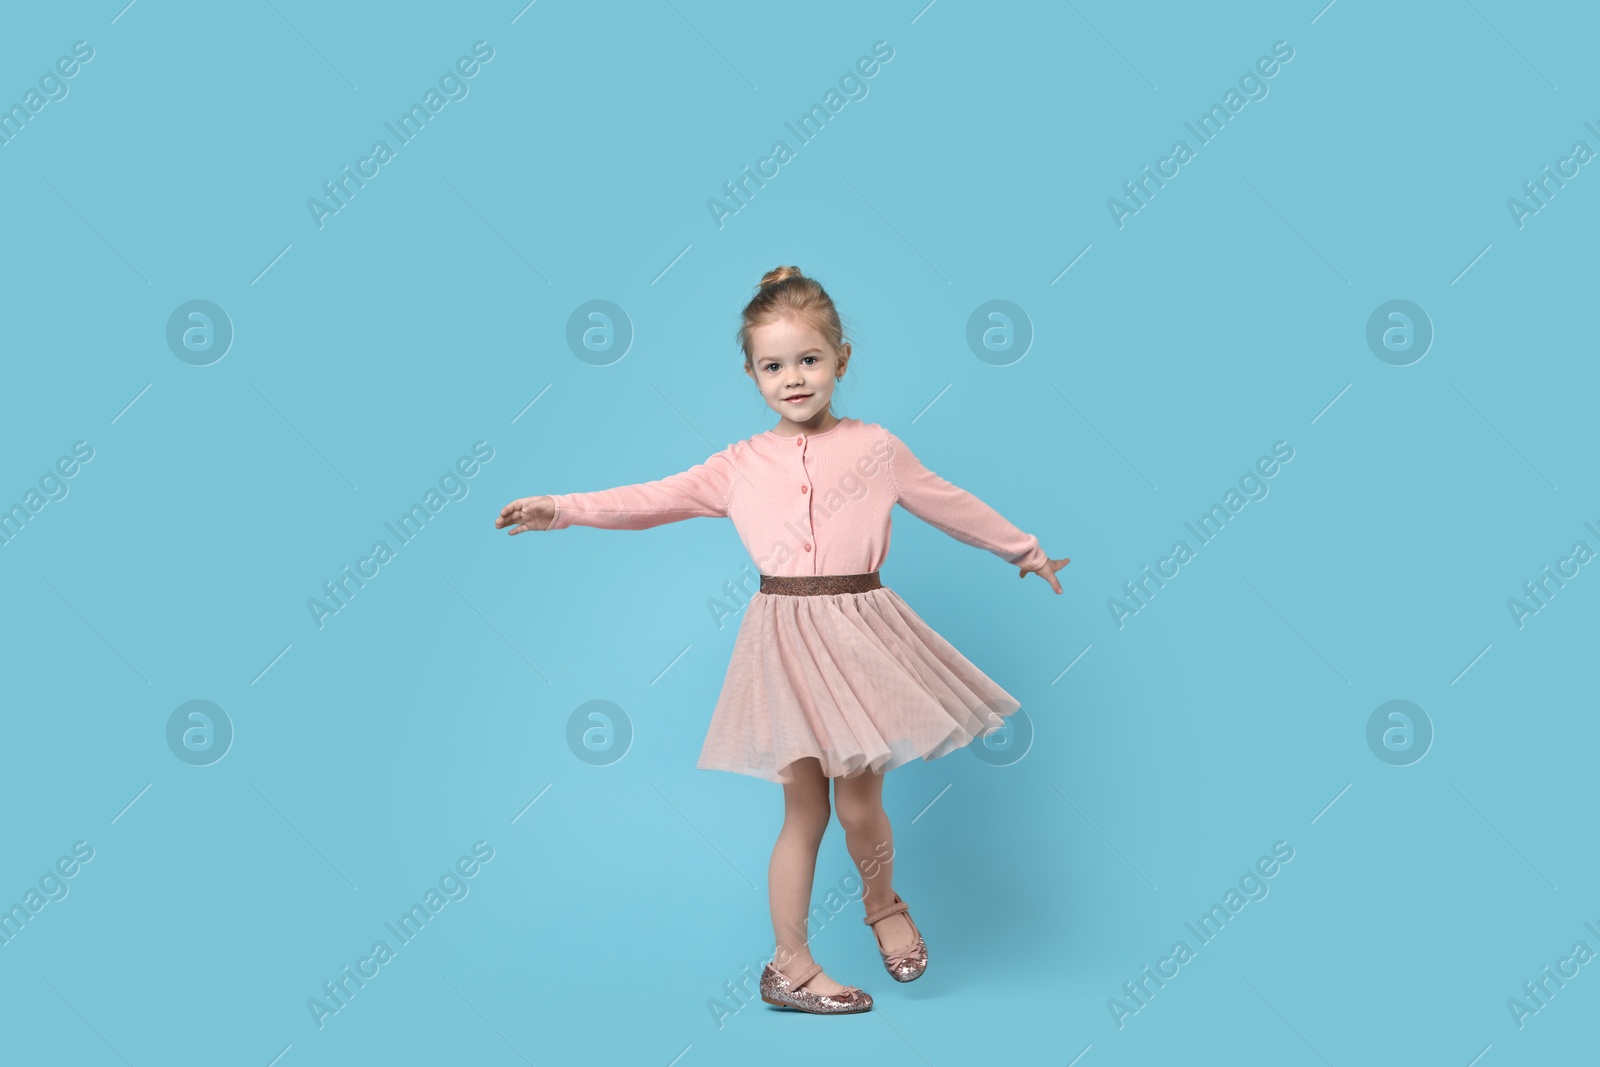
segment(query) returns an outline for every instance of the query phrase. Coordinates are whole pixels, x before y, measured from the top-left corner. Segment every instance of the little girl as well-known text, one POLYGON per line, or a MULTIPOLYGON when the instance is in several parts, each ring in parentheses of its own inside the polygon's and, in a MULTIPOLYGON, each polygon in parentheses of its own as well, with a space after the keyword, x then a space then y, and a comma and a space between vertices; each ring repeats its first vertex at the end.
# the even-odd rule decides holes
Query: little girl
POLYGON ((830 399, 852 353, 832 300, 819 284, 789 265, 767 272, 744 312, 738 337, 745 369, 780 420, 775 428, 731 445, 684 472, 646 483, 590 492, 524 497, 505 506, 495 524, 514 534, 578 526, 637 530, 694 517, 729 517, 760 572, 760 587, 746 606, 698 765, 776 781, 784 786, 785 817, 769 866, 769 896, 777 948, 761 977, 760 994, 767 1003, 819 1014, 866 1012, 873 1000, 863 989, 834 982, 810 956, 806 931, 817 853, 830 816, 828 782, 850 854, 862 872, 864 921, 874 931, 886 970, 899 982, 915 980, 927 966, 927 946, 893 885, 893 838, 881 798, 884 772, 919 757, 927 761, 960 749, 1021 705, 924 622, 878 575, 889 547, 894 503, 964 543, 985 549, 1062 591, 1055 572, 1070 561, 1050 559, 1037 542, 971 494, 926 469, 898 437, 880 425, 833 414, 830 399))

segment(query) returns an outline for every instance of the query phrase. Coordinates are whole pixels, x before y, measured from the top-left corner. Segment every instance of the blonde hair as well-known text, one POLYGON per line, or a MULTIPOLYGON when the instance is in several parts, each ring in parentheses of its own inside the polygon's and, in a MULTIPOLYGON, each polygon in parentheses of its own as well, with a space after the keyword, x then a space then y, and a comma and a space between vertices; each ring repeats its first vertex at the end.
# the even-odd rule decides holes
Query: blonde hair
POLYGON ((754 370, 750 348, 750 334, 757 328, 782 317, 793 317, 813 327, 837 353, 844 343, 844 331, 839 314, 831 298, 817 281, 804 275, 797 266, 783 265, 769 271, 762 277, 756 294, 743 309, 737 341, 744 354, 746 369, 754 370))

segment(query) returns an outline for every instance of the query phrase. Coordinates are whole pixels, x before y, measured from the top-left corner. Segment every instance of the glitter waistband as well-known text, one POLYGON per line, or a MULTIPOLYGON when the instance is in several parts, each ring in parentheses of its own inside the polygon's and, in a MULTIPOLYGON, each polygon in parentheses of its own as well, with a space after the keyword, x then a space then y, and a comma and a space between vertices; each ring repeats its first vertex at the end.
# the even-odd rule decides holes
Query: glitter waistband
POLYGON ((862 574, 799 576, 776 576, 764 574, 760 576, 760 592, 783 595, 821 595, 865 592, 882 587, 879 572, 874 571, 862 574))

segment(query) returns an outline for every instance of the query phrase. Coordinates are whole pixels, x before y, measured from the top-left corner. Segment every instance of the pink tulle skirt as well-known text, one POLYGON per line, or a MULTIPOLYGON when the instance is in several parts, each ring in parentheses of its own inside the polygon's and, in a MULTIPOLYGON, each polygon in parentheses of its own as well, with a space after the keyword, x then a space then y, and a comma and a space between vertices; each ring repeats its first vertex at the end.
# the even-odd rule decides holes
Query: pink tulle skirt
POLYGON ((793 780, 790 763, 815 756, 827 777, 851 777, 865 770, 880 774, 917 758, 932 760, 964 746, 1020 707, 1020 703, 933 630, 890 588, 881 587, 863 592, 819 595, 753 594, 744 614, 697 766, 747 775, 786 784, 793 780))

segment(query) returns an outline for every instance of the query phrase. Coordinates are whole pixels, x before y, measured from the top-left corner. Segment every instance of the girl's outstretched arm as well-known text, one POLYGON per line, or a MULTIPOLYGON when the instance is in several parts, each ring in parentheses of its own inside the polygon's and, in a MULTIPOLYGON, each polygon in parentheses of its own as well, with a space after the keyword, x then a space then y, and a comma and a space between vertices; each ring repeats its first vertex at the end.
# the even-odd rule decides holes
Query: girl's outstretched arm
POLYGON ((546 530, 555 530, 573 526, 638 530, 695 517, 726 517, 729 512, 736 474, 729 452, 727 448, 688 470, 653 481, 588 492, 553 494, 540 498, 554 503, 555 515, 546 530))
POLYGON ((889 468, 898 503, 908 511, 963 543, 984 549, 1027 571, 1039 570, 1051 561, 1036 537, 1025 533, 976 496, 942 478, 924 466, 896 435, 884 428, 890 448, 889 468))

